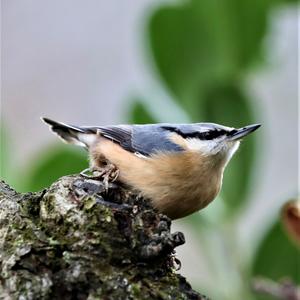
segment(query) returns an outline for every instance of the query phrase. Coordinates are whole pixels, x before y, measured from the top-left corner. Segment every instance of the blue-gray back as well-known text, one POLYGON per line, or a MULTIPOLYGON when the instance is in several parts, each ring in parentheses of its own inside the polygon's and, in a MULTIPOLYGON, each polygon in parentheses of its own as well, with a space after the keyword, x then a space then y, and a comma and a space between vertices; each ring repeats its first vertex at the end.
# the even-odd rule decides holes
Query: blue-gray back
POLYGON ((176 133, 184 137, 195 137, 202 133, 211 132, 221 132, 226 130, 227 128, 217 124, 209 123, 183 124, 174 124, 162 123, 160 124, 134 125, 125 125, 109 126, 97 127, 104 136, 120 144, 125 149, 131 152, 137 152, 142 154, 148 156, 159 151, 174 152, 183 151, 184 149, 170 140, 170 133, 176 133))

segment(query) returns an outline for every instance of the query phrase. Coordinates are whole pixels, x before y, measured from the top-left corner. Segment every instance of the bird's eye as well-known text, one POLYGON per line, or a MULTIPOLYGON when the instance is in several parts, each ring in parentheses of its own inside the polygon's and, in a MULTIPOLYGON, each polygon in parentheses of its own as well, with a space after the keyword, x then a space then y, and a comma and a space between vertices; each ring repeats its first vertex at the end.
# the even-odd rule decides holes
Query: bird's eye
POLYGON ((213 135, 212 136, 212 132, 208 132, 210 131, 201 133, 203 139, 212 139, 213 135))
POLYGON ((226 132, 222 130, 210 130, 212 131, 200 132, 199 134, 199 138, 205 140, 211 140, 216 138, 224 134, 226 132))

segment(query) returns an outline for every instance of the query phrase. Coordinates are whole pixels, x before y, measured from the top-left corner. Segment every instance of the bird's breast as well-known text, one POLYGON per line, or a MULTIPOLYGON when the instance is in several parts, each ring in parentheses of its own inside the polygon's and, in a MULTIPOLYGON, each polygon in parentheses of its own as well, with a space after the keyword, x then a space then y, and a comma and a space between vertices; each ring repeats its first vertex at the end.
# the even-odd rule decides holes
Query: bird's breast
POLYGON ((149 198, 157 209, 174 219, 186 216, 204 207, 214 199, 220 189, 222 178, 222 170, 215 165, 207 156, 202 156, 197 152, 191 152, 185 151, 173 153, 159 153, 147 158, 139 157, 123 149, 119 146, 109 141, 103 143, 99 143, 93 151, 95 153, 101 153, 120 170, 120 180, 128 184, 143 193, 145 197, 149 198))
POLYGON ((157 178, 152 178, 148 186, 151 188, 144 187, 147 193, 151 194, 151 198, 155 206, 161 211, 165 213, 173 219, 183 217, 201 209, 208 205, 216 196, 220 190, 222 179, 222 170, 216 167, 212 161, 207 157, 202 157, 196 152, 183 152, 172 155, 166 154, 159 155, 149 162, 150 167, 157 176, 157 178))

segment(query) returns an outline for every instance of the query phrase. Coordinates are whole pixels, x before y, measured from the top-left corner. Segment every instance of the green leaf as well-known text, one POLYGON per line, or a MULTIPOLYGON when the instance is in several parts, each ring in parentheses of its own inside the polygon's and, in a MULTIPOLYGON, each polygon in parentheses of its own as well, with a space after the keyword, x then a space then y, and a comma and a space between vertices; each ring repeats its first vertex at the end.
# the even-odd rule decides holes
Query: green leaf
MULTIPOLYGON (((252 276, 261 276, 278 281, 283 278, 290 278, 296 283, 300 283, 300 251, 288 238, 282 226, 278 221, 269 230, 259 246, 254 259, 252 270, 252 276)), ((262 300, 271 299, 271 298, 260 296, 256 298, 262 300)))
POLYGON ((132 105, 130 110, 128 114, 128 119, 130 123, 135 124, 150 124, 155 123, 157 122, 148 110, 144 103, 138 100, 135 100, 132 105))
POLYGON ((257 0, 225 0, 221 1, 215 0, 192 0, 163 5, 155 10, 150 20, 149 27, 149 40, 153 58, 159 73, 167 85, 174 93, 179 101, 191 114, 197 91, 216 82, 235 81, 239 80, 250 67, 261 61, 263 56, 264 38, 267 32, 268 19, 272 8, 281 3, 289 3, 285 0, 269 0, 265 1, 257 0))
POLYGON ((63 146, 55 147, 51 149, 37 157, 36 164, 31 163, 30 170, 27 172, 26 177, 25 184, 23 184, 22 191, 37 191, 42 189, 50 185, 61 176, 77 173, 88 167, 87 154, 80 149, 75 148, 69 145, 63 146))
POLYGON ((226 0, 222 1, 210 0, 194 0, 182 2, 177 5, 166 5, 156 10, 151 17, 149 27, 149 38, 154 60, 158 68, 157 69, 170 90, 174 93, 178 102, 195 118, 199 109, 195 111, 198 100, 202 90, 215 83, 239 80, 241 74, 257 61, 261 61, 263 41, 267 28, 267 20, 269 8, 279 1, 262 1, 258 0, 252 1, 226 0))

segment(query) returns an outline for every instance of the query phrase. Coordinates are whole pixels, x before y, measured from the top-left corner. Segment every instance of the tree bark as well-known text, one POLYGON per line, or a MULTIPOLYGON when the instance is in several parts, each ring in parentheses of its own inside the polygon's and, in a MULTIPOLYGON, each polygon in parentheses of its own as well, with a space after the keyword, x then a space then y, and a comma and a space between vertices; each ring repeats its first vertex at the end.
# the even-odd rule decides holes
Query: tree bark
POLYGON ((60 179, 42 192, 21 194, 16 192, 2 181, 0 185, 0 299, 128 299, 208 299, 193 290, 185 278, 175 272, 178 262, 174 255, 174 248, 184 243, 184 236, 181 232, 170 233, 170 219, 154 210, 148 201, 121 184, 110 184, 107 190, 101 181, 84 178, 80 176, 68 176, 60 179))

